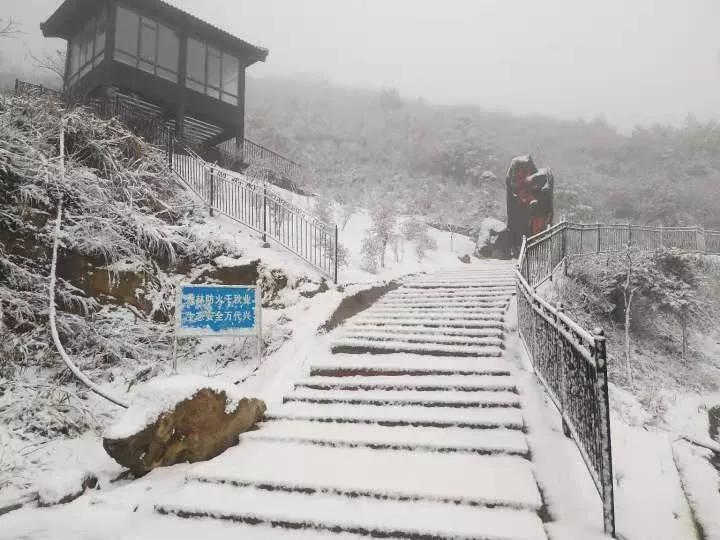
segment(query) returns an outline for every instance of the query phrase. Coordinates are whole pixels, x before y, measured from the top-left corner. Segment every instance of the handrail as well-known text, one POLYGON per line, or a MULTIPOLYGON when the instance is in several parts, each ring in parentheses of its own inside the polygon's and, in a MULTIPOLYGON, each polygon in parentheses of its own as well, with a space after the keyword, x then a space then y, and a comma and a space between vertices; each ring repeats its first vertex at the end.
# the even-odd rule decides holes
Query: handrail
POLYGON ((527 350, 536 373, 560 412, 566 434, 574 440, 602 499, 605 531, 614 536, 615 526, 611 443, 606 348, 605 339, 600 328, 590 333, 564 313, 561 306, 553 306, 538 294, 537 289, 571 258, 620 251, 630 245, 644 252, 663 247, 679 248, 685 251, 704 254, 720 254, 720 231, 708 230, 698 226, 654 226, 623 224, 584 224, 563 221, 522 241, 515 278, 518 291, 518 325, 520 337, 527 350))
MULTIPOLYGON (((264 243, 269 238, 314 267, 337 283, 338 275, 338 226, 326 223, 279 196, 264 182, 217 168, 196 155, 184 155, 180 151, 172 153, 171 168, 184 184, 208 205, 212 213, 216 211, 262 234, 264 243)), ((173 148, 180 146, 172 143, 173 148)))
POLYGON ((518 264, 515 272, 518 295, 518 332, 530 358, 534 371, 561 415, 564 433, 575 442, 603 504, 603 522, 605 532, 615 538, 615 520, 608 385, 605 338, 600 328, 590 333, 564 313, 561 306, 553 306, 536 292, 536 287, 548 277, 537 272, 541 265, 551 275, 565 258, 566 245, 564 235, 567 224, 562 222, 530 238, 523 238, 518 264), (545 265, 530 259, 529 254, 548 257, 545 265))

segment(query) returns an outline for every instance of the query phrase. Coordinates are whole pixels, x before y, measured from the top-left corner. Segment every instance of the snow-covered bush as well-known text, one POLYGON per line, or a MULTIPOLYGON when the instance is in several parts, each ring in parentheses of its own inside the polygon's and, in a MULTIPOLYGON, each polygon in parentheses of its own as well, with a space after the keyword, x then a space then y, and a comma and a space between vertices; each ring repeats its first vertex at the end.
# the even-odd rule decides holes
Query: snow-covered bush
POLYGON ((437 249, 437 243, 429 234, 429 229, 426 222, 415 217, 404 222, 401 227, 402 236, 405 240, 414 242, 415 251, 418 261, 422 261, 427 250, 437 249))
POLYGON ((128 131, 118 121, 104 121, 83 110, 65 110, 53 102, 37 98, 0 96, 0 389, 0 423, 45 437, 55 432, 70 434, 82 432, 93 415, 84 413, 84 391, 64 384, 71 380, 50 342, 47 291, 54 220, 60 200, 64 205, 56 298, 59 336, 80 367, 97 380, 112 381, 114 367, 123 365, 128 372, 142 371, 163 357, 170 342, 167 323, 155 321, 154 315, 164 311, 164 320, 172 306, 172 286, 160 267, 175 264, 178 254, 183 254, 190 244, 179 211, 188 202, 176 187, 161 153, 128 131), (142 269, 150 308, 148 313, 120 307, 93 293, 92 281, 104 273, 115 274, 119 267, 142 269), (66 126, 66 168, 62 175, 58 157, 62 118, 66 126), (20 416, 18 407, 26 407, 20 416))
POLYGON ((385 268, 385 256, 388 245, 395 241, 397 236, 396 227, 397 218, 395 206, 391 202, 381 201, 371 212, 372 223, 363 240, 361 250, 363 268, 368 271, 373 273, 377 272, 379 268, 385 268))

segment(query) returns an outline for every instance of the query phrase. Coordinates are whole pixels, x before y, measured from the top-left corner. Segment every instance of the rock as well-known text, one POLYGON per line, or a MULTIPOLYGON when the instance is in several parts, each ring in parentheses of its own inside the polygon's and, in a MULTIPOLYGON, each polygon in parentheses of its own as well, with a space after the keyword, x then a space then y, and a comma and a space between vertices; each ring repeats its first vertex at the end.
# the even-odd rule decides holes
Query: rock
POLYGON ((510 258, 510 236, 504 223, 494 218, 486 218, 481 224, 477 239, 475 255, 482 258, 493 258, 506 259, 510 258))
POLYGON ((470 264, 471 260, 471 258, 469 254, 464 254, 466 255, 460 256, 458 258, 461 262, 466 264, 470 264))
MULTIPOLYGON (((108 454, 120 464, 128 468, 138 477, 157 467, 173 465, 178 463, 203 461, 213 458, 238 443, 240 433, 250 430, 264 415, 267 406, 262 400, 243 398, 235 403, 225 391, 212 388, 201 388, 188 398, 181 401, 171 410, 162 413, 144 428, 130 435, 116 438, 111 427, 103 440, 103 446, 108 454)), ((116 433, 124 431, 120 428, 116 433)))

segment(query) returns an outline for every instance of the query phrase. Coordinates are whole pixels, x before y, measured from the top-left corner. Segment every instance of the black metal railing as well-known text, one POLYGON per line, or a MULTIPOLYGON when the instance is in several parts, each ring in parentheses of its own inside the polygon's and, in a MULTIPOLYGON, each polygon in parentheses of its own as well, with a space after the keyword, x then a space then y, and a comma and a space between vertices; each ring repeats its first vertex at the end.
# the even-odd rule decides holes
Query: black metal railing
POLYGON ((55 89, 23 81, 16 79, 15 84, 15 95, 19 95, 21 94, 35 96, 47 96, 55 98, 62 98, 62 93, 55 89))
POLYGON ((268 183, 222 169, 203 160, 196 154, 188 150, 172 154, 172 169, 210 208, 243 224, 262 234, 263 241, 271 239, 312 265, 337 283, 338 273, 338 226, 325 223, 279 196, 268 183))
MULTIPOLYGON (((561 414, 564 431, 576 444, 602 500, 605 532, 615 538, 615 521, 607 365, 605 337, 599 328, 591 334, 582 328, 563 312, 561 307, 553 306, 539 296, 523 274, 522 268, 527 268, 527 259, 523 256, 527 245, 523 242, 517 274, 518 306, 518 330, 538 377, 561 414)), ((556 251, 553 240, 556 236, 552 233, 545 236, 540 242, 548 247, 537 252, 552 254, 556 251)), ((545 267, 552 267, 551 261, 545 267)))
MULTIPOLYGON (((291 180, 298 180, 302 175, 302 169, 300 165, 284 156, 255 142, 245 138, 242 143, 242 151, 245 162, 250 163, 256 163, 268 167, 291 180)), ((235 141, 232 139, 218 146, 222 149, 232 153, 232 149, 235 148, 235 141)))
MULTIPOLYGON (((188 140, 181 140, 174 135, 174 127, 172 123, 126 96, 118 95, 111 99, 103 98, 90 98, 81 104, 102 118, 116 118, 149 143, 164 150, 170 169, 207 205, 212 213, 217 211, 262 234, 263 241, 272 240, 313 266, 336 283, 338 279, 338 226, 325 223, 278 195, 268 182, 253 178, 249 175, 233 173, 203 159, 199 153, 208 150, 188 140)), ((36 85, 16 80, 15 94, 62 96, 59 92, 36 85)), ((253 143, 249 143, 253 152, 265 156, 269 152, 277 162, 281 163, 282 156, 253 143)))
POLYGON ((627 224, 579 224, 564 221, 528 239, 525 246, 522 270, 529 284, 536 287, 552 276, 555 269, 568 258, 596 254, 618 252, 630 246, 641 251, 653 251, 662 247, 679 249, 690 253, 707 254, 720 254, 720 231, 705 230, 701 227, 677 227, 647 226, 627 224))
POLYGON ((578 224, 564 221, 523 241, 516 274, 518 294, 518 324, 520 337, 527 350, 536 373, 561 414, 565 433, 574 440, 602 499, 605 531, 615 537, 614 502, 607 366, 606 341, 601 328, 589 333, 564 313, 561 306, 552 306, 537 293, 538 286, 550 279, 558 268, 574 257, 621 251, 631 246, 641 251, 652 251, 662 247, 675 248, 699 254, 720 254, 720 231, 712 231, 697 227, 656 227, 627 224, 578 224))

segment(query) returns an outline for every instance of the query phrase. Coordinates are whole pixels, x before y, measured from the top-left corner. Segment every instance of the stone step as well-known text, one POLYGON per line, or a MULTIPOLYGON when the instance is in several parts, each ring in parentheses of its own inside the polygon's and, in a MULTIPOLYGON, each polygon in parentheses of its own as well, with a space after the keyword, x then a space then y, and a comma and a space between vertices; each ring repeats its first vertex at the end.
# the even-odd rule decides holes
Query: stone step
POLYGON ((424 354, 459 356, 488 357, 502 357, 503 351, 500 347, 481 345, 468 345, 435 343, 431 342, 417 343, 406 341, 391 340, 383 341, 376 339, 345 337, 333 341, 331 347, 332 352, 347 352, 356 353, 369 352, 378 354, 398 352, 408 352, 424 354))
POLYGON ((521 431, 504 429, 487 429, 480 432, 463 428, 449 428, 400 426, 389 427, 372 424, 328 423, 286 420, 264 422, 258 425, 259 429, 241 434, 241 441, 247 439, 270 440, 342 447, 362 447, 411 451, 448 452, 467 452, 483 454, 496 454, 527 455, 528 449, 525 436, 521 431))
MULTIPOLYGON (((503 508, 474 507, 427 501, 402 501, 367 498, 352 498, 321 493, 307 493, 270 491, 224 484, 191 482, 154 508, 157 513, 186 518, 205 518, 228 521, 227 531, 237 531, 235 537, 259 540, 274 539, 276 532, 287 533, 289 539, 312 538, 323 540, 328 535, 342 539, 365 537, 395 539, 430 538, 441 540, 499 539, 508 540, 546 540, 541 521, 534 512, 503 508)), ((190 527, 203 521, 186 519, 190 527)))
POLYGON ((488 281, 483 283, 471 282, 460 282, 438 281, 408 282, 403 284, 404 288, 424 289, 443 288, 452 288, 456 289, 469 288, 478 288, 483 287, 492 288, 494 287, 507 288, 515 286, 515 281, 504 280, 502 281, 488 281))
POLYGON ((302 388, 286 394, 283 399, 284 403, 298 402, 327 404, 332 403, 382 405, 406 405, 432 407, 436 406, 468 408, 475 407, 520 407, 518 393, 503 391, 459 392, 445 391, 417 391, 407 390, 399 391, 377 390, 373 391, 341 390, 322 390, 302 388))
POLYGON ((451 327, 441 328, 436 326, 416 325, 388 324, 360 324, 353 322, 342 326, 343 331, 350 333, 367 331, 392 332, 399 334, 407 333, 428 335, 433 337, 438 336, 462 336, 485 337, 491 337, 502 339, 504 333, 502 329, 497 327, 485 328, 455 328, 451 327))
POLYGON ((378 330, 362 329, 364 328, 351 330, 344 328, 342 333, 340 339, 358 339, 384 341, 397 341, 422 344, 442 344, 459 345, 490 346, 504 348, 504 344, 502 338, 496 337, 478 336, 434 334, 391 331, 379 329, 378 330))
POLYGON ((383 299, 411 299, 418 298, 422 299, 426 298, 431 299, 441 298, 464 299, 475 299, 473 298, 484 299, 509 298, 515 293, 514 289, 510 290, 494 291, 470 291, 463 289, 438 292, 433 291, 429 292, 419 291, 416 289, 404 290, 406 289, 399 289, 385 295, 383 299))
POLYGON ((361 315, 369 315, 376 316, 380 315, 389 316, 395 315, 415 317, 420 316, 424 314, 433 317, 441 317, 475 318, 481 320, 491 320, 504 315, 506 308, 472 308, 468 307, 446 308, 435 307, 413 308, 389 306, 372 307, 362 312, 361 315))
POLYGON ((470 428, 474 429, 493 428, 524 429, 524 424, 520 410, 515 408, 465 408, 443 407, 402 406, 386 405, 382 406, 299 403, 286 403, 266 413, 265 419, 304 420, 323 422, 332 422, 408 426, 455 427, 470 428))
POLYGON ((422 325, 427 327, 444 328, 477 329, 494 329, 501 330, 505 327, 503 322, 504 314, 489 315, 484 317, 475 317, 471 318, 467 316, 454 318, 441 317, 431 314, 413 314, 410 316, 404 316, 401 314, 387 314, 383 316, 377 316, 369 315, 365 312, 352 318, 349 322, 354 325, 369 325, 376 326, 389 325, 412 326, 422 325))
POLYGON ((423 375, 510 375, 510 370, 507 361, 501 358, 483 358, 481 362, 474 358, 460 357, 444 357, 440 360, 426 355, 401 353, 380 356, 374 355, 363 356, 352 354, 340 354, 321 356, 310 361, 310 376, 330 375, 340 377, 358 376, 423 375))
POLYGON ((454 299, 448 297, 439 299, 383 299, 373 306, 382 309, 390 307, 415 308, 462 309, 469 308, 485 309, 486 308, 504 308, 508 303, 510 299, 486 300, 464 299, 454 299))
MULTIPOLYGON (((541 501, 530 462, 522 457, 464 454, 420 453, 362 448, 338 448, 292 443, 263 441, 243 439, 240 444, 210 461, 194 466, 188 478, 205 482, 230 483, 240 486, 252 486, 270 490, 329 494, 358 498, 447 502, 458 504, 500 506, 536 510, 540 508, 541 501)), ((479 411, 516 412, 512 410, 480 409, 479 411)))
MULTIPOLYGON (((297 388, 364 390, 422 390, 427 391, 440 390, 473 392, 478 391, 516 391, 516 385, 514 377, 502 375, 457 375, 453 374, 438 376, 431 375, 367 376, 348 376, 344 377, 314 376, 299 380, 296 384, 297 388)), ((477 363, 485 364, 486 360, 477 363)))

